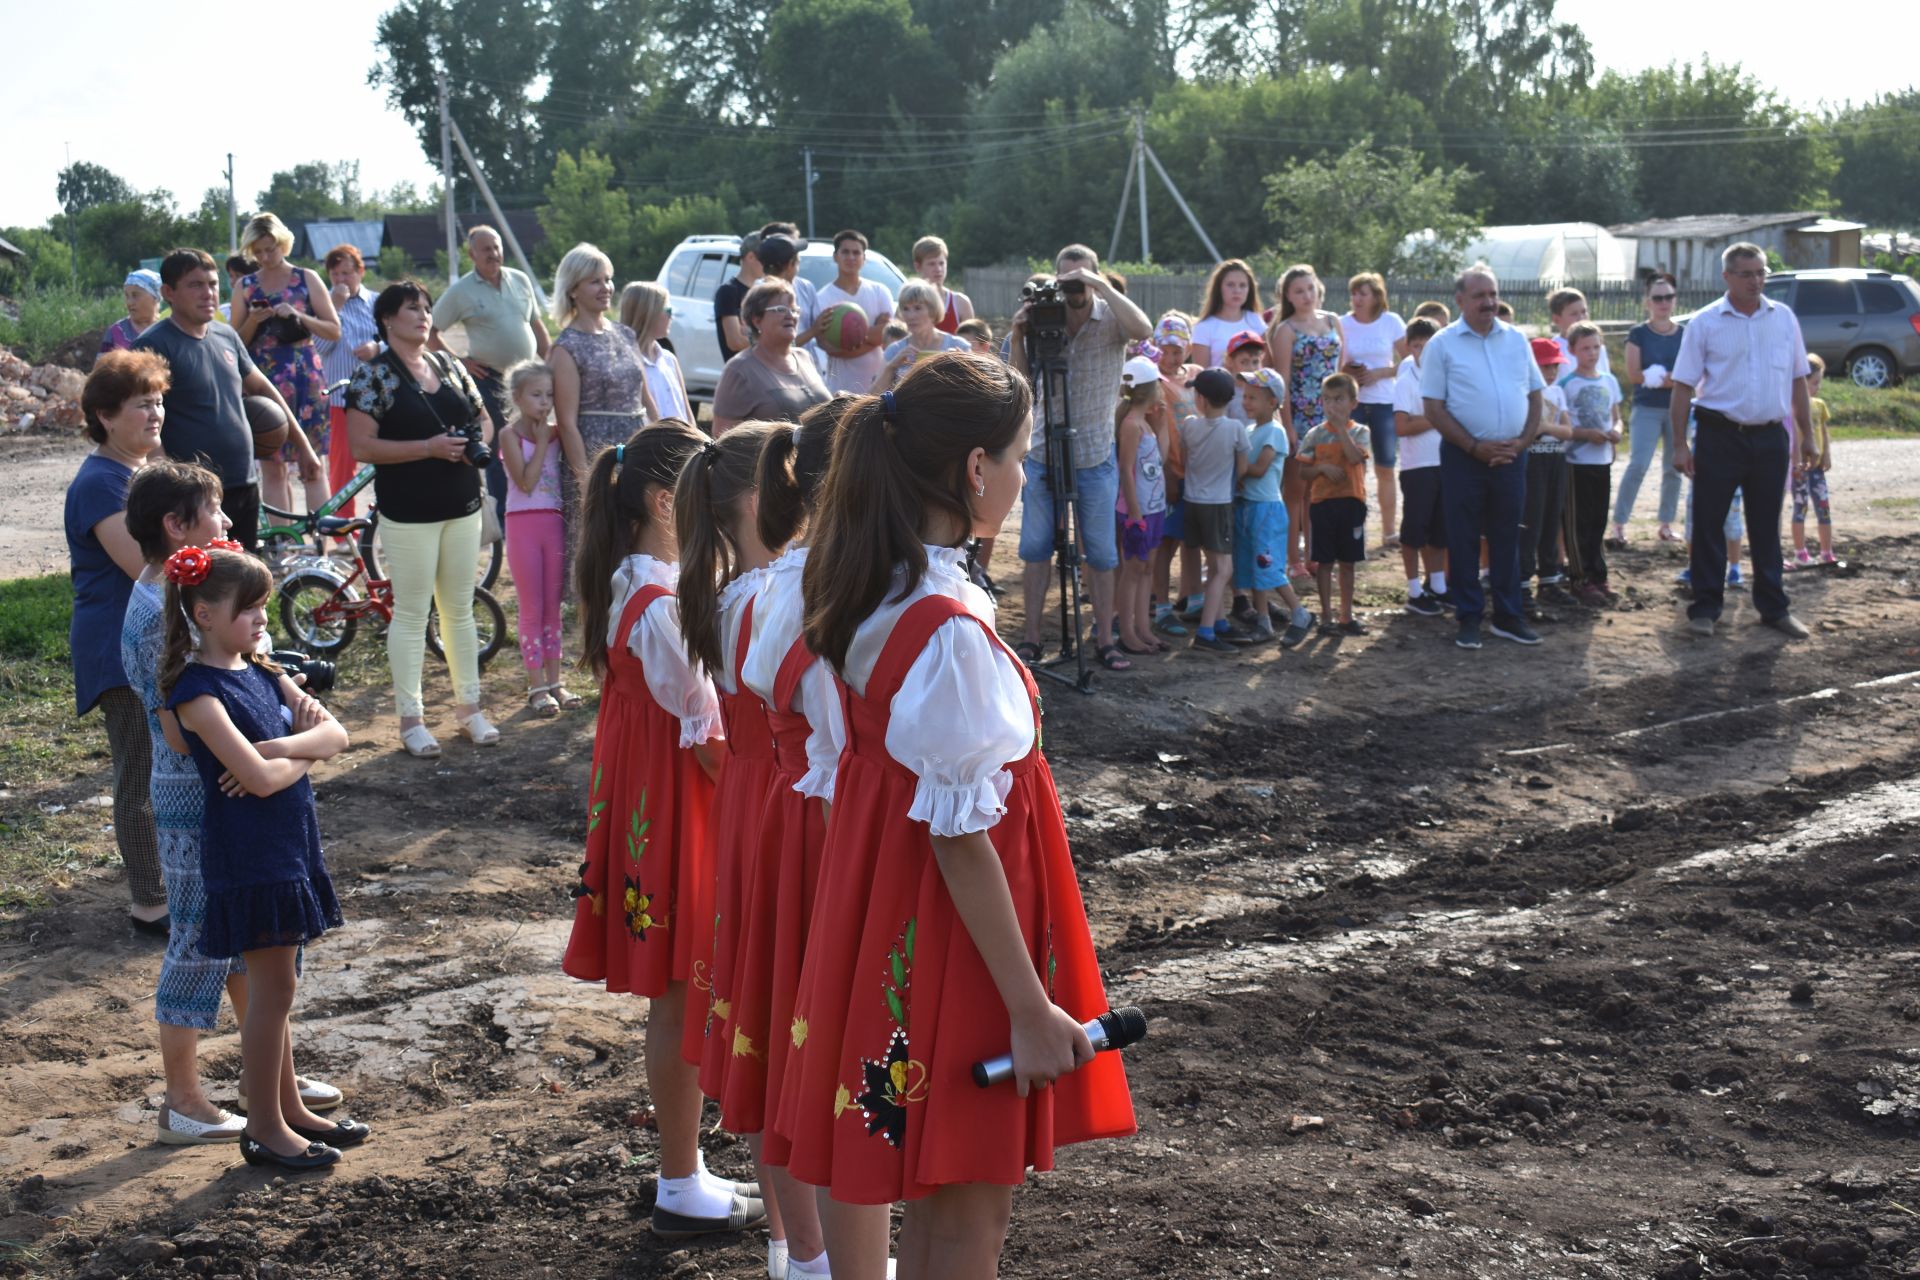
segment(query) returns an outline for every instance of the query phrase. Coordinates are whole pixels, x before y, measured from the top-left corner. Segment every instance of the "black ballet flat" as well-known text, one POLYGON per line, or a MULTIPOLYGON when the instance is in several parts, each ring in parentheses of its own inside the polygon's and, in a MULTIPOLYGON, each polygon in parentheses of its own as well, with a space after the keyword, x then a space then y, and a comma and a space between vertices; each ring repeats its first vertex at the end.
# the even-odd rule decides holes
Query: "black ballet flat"
POLYGON ((168 938, 170 934, 170 915, 164 915, 154 920, 148 921, 129 915, 129 921, 135 931, 156 938, 168 938))
POLYGON ((322 1128, 310 1128, 295 1124, 288 1124, 293 1132, 311 1142, 341 1148, 357 1145, 365 1141, 371 1134, 370 1126, 361 1122, 343 1119, 332 1125, 322 1128))
POLYGON ((240 1140, 241 1154, 248 1165, 277 1167, 296 1172, 314 1170, 331 1166, 340 1160, 342 1153, 334 1147, 318 1142, 311 1142, 302 1154, 291 1156, 282 1155, 244 1133, 240 1140))

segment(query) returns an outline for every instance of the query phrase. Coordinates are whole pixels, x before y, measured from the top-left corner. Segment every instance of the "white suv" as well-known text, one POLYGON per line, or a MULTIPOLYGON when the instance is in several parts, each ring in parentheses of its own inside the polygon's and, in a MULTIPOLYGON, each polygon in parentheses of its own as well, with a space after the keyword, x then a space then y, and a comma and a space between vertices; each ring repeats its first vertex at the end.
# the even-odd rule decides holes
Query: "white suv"
MULTIPOLYGON (((732 235, 699 235, 685 238, 669 255, 656 279, 668 289, 673 310, 670 339, 685 379, 690 399, 696 403, 710 403, 724 366, 713 311, 714 292, 738 271, 740 237, 732 235)), ((831 240, 815 239, 803 242, 798 275, 820 288, 837 276, 831 240)), ((892 297, 906 279, 888 258, 869 249, 862 277, 882 285, 892 297)))

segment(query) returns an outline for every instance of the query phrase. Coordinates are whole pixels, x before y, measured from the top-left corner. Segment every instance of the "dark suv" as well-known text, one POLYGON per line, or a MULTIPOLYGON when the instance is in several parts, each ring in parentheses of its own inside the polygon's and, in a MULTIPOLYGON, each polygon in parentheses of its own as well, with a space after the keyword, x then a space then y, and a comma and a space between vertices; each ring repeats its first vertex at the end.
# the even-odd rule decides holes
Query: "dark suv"
POLYGON ((1879 270, 1841 268, 1782 272, 1767 278, 1765 295, 1790 306, 1799 320, 1808 350, 1821 356, 1834 374, 1845 373, 1857 386, 1883 388, 1920 372, 1920 289, 1910 277, 1879 270))

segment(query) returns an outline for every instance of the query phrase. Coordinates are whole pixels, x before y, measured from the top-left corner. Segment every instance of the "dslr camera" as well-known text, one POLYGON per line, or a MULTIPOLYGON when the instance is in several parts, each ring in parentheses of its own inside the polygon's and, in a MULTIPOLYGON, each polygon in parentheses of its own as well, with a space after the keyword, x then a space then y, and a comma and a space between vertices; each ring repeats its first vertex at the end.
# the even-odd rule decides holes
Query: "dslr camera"
POLYGON ((1045 276, 1027 282, 1022 287, 1021 298, 1027 309, 1025 329, 1029 370, 1037 370, 1043 365, 1063 358, 1068 337, 1067 308, 1062 287, 1055 277, 1045 276))
POLYGON ((292 650, 274 650, 270 656, 276 664, 291 677, 305 677, 304 681, 297 681, 305 692, 317 696, 331 691, 335 684, 337 664, 330 661, 313 658, 306 653, 292 650))
POLYGON ((477 469, 487 469, 493 461, 493 451, 483 439, 482 426, 477 422, 471 422, 464 426, 453 429, 450 433, 464 438, 463 458, 466 462, 477 469))

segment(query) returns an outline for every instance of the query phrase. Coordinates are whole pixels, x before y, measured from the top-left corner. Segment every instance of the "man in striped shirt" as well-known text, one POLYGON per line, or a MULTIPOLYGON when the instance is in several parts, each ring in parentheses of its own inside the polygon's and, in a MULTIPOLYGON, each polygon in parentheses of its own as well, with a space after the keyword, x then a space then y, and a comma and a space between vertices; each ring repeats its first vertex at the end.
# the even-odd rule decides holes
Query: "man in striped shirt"
MULTIPOLYGON (((358 467, 349 446, 345 422, 344 383, 359 363, 374 358, 381 350, 372 313, 372 300, 362 286, 366 266, 358 250, 350 244, 339 244, 327 253, 323 265, 332 284, 331 296, 340 321, 340 337, 335 340, 315 338, 330 396, 330 438, 334 444, 329 454, 328 483, 330 492, 336 492, 350 480, 358 467)), ((354 503, 348 502, 336 513, 346 518, 354 514, 354 503)))

